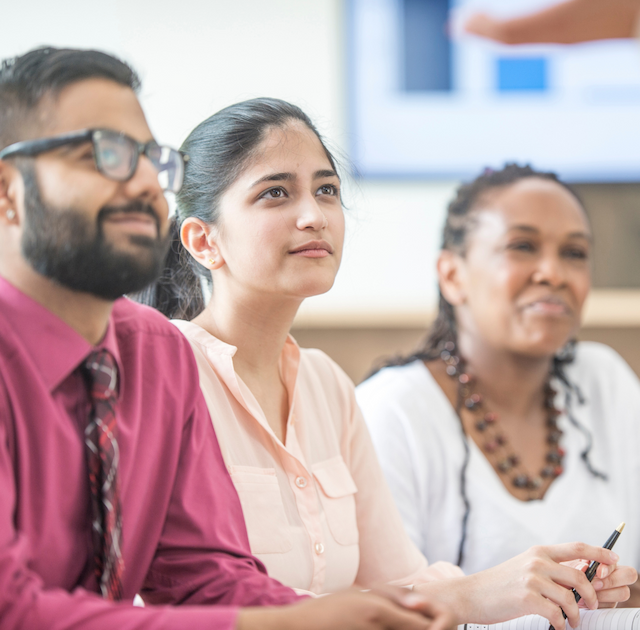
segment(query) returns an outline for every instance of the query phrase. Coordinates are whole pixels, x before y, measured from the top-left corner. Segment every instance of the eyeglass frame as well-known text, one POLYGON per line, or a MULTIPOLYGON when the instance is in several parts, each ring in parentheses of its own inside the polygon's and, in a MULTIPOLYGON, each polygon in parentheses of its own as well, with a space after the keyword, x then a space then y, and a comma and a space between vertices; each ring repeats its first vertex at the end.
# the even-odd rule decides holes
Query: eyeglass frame
POLYGON ((148 148, 154 145, 160 148, 167 148, 178 153, 182 157, 184 174, 184 167, 189 160, 189 156, 184 152, 160 145, 153 139, 145 143, 140 142, 127 134, 106 128, 91 128, 45 138, 21 141, 9 145, 0 151, 0 159, 22 155, 30 157, 34 157, 42 153, 47 152, 66 145, 91 141, 94 147, 94 160, 97 170, 106 177, 114 181, 127 182, 135 175, 140 155, 144 153, 146 157, 148 148), (101 132, 109 132, 127 138, 134 144, 136 148, 130 174, 125 178, 119 179, 104 173, 97 157, 95 146, 96 141, 94 135, 101 132))

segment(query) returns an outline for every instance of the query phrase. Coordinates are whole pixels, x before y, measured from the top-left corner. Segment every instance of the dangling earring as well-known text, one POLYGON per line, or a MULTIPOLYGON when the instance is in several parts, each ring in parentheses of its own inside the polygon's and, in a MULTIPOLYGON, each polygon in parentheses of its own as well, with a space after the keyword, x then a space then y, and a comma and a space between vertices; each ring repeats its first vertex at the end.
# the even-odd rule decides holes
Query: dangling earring
POLYGON ((6 211, 6 216, 8 220, 12 220, 16 217, 16 213, 14 209, 10 209, 6 211))

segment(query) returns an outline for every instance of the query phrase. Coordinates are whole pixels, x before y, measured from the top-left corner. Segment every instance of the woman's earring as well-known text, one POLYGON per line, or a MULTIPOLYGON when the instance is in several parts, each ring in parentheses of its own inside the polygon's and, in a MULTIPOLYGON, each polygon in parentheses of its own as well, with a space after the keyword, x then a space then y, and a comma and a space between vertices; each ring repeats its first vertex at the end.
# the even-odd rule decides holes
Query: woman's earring
POLYGON ((16 213, 14 209, 10 209, 6 211, 6 216, 8 220, 12 220, 16 217, 16 213))
POLYGON ((216 262, 215 259, 209 259, 210 266, 211 265, 213 266, 215 263, 216 262))

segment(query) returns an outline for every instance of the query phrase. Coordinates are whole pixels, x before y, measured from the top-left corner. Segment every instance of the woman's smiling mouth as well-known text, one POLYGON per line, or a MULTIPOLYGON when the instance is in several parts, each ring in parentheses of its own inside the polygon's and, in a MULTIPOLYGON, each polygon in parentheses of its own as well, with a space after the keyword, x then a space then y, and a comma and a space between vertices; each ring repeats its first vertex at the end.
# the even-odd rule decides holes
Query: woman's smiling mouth
POLYGON ((556 296, 548 296, 528 303, 524 306, 524 310, 543 315, 560 316, 567 316, 572 314, 572 311, 564 300, 556 296))

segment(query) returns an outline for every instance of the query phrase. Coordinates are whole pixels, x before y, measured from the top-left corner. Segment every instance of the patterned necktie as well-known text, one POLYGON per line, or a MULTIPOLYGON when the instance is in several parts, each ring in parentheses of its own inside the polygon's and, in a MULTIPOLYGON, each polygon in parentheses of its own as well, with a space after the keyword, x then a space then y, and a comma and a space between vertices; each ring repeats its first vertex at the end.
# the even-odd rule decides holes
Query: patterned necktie
POLYGON ((85 443, 87 450, 92 513, 92 531, 95 571, 102 595, 107 599, 116 600, 122 597, 122 578, 124 563, 121 552, 122 528, 117 478, 119 455, 115 409, 117 394, 118 370, 113 356, 107 350, 101 349, 91 353, 84 364, 92 408, 85 431, 85 443))

